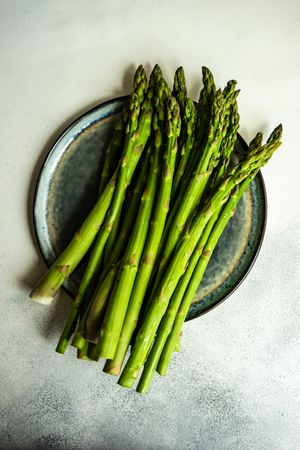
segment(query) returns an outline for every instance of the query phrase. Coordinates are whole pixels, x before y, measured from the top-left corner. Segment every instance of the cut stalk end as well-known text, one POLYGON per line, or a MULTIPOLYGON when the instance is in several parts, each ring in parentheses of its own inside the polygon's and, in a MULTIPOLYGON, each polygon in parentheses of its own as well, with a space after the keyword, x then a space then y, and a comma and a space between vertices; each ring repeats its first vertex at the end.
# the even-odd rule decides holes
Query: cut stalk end
POLYGON ((86 343, 86 341, 84 337, 78 333, 76 333, 74 337, 71 345, 74 347, 76 347, 78 349, 83 349, 86 343))
POLYGON ((67 339, 64 339, 60 340, 56 348, 56 352, 62 354, 64 354, 67 348, 68 344, 68 340, 67 339))
POLYGON ((54 296, 52 295, 43 295, 38 292, 35 290, 33 290, 29 295, 30 298, 34 301, 38 303, 46 305, 50 305, 52 302, 54 298, 54 296))
POLYGON ((119 376, 121 371, 121 365, 119 364, 112 364, 112 361, 108 359, 103 369, 103 373, 104 372, 108 374, 115 376, 119 376))

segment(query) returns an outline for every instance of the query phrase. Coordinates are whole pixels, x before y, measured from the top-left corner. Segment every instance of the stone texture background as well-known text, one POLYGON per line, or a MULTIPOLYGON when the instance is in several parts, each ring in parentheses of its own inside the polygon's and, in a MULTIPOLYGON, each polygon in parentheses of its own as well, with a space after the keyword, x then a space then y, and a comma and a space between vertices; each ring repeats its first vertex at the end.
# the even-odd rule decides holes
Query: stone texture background
POLYGON ((0 19, 1 62, 0 67, 1 178, 0 203, 0 295, 1 301, 0 448, 11 449, 41 448, 84 449, 240 449, 295 450, 300 448, 299 324, 300 300, 299 128, 300 106, 300 4, 295 0, 238 2, 234 1, 161 1, 71 0, 42 2, 38 1, 2 0, 0 19), (44 267, 32 234, 32 200, 37 173, 49 147, 67 124, 84 111, 106 99, 129 92, 131 75, 136 64, 143 63, 148 69, 157 61, 170 79, 177 65, 184 65, 193 97, 197 98, 201 65, 211 66, 219 84, 236 77, 242 90, 240 97, 241 133, 247 141, 259 128, 267 133, 280 121, 284 126, 284 145, 263 173, 266 181, 269 207, 267 231, 260 255, 248 278, 229 300, 207 315, 187 324, 185 328, 181 353, 175 356, 167 379, 156 378, 150 393, 144 396, 120 388, 113 379, 101 373, 101 366, 78 361, 71 350, 64 358, 53 351, 71 301, 62 293, 50 308, 28 301, 27 293, 43 272, 44 267))

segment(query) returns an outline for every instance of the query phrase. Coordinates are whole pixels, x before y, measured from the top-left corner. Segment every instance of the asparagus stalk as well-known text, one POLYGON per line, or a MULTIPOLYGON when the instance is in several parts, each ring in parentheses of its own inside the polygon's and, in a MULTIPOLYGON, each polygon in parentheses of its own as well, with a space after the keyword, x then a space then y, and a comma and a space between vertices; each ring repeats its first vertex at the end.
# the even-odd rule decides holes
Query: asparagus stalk
MULTIPOLYGON (((149 170, 150 160, 150 153, 151 147, 150 144, 142 158, 140 169, 135 185, 129 197, 128 204, 124 213, 124 219, 122 219, 122 225, 119 232, 117 241, 111 251, 107 258, 102 278, 105 276, 110 267, 118 262, 123 255, 131 233, 133 225, 136 219, 140 203, 141 196, 144 190, 149 170)), ((139 167, 135 170, 139 171, 139 167)))
MULTIPOLYGON (((178 314, 182 318, 181 312, 185 301, 190 304, 200 283, 215 246, 225 227, 235 210, 237 204, 244 192, 251 182, 250 176, 239 186, 233 190, 227 203, 219 217, 219 211, 214 214, 206 226, 192 255, 186 271, 180 280, 171 299, 165 315, 159 326, 158 332, 148 357, 140 380, 137 389, 141 393, 145 393, 149 388, 155 369, 162 375, 166 374, 167 367, 173 351, 175 351, 180 339, 181 329, 178 325, 172 329, 173 323, 179 322, 178 314), (193 297, 187 300, 186 290, 191 295, 193 292, 193 297), (194 284, 192 290, 189 284, 190 282, 194 284)), ((215 181, 220 181, 228 166, 230 155, 233 148, 239 120, 237 110, 233 108, 231 120, 232 124, 230 136, 227 135, 226 144, 221 157, 222 161, 219 166, 215 179, 215 181)), ((262 134, 258 134, 249 146, 249 154, 253 151, 261 147, 262 134)), ((183 318, 185 319, 188 310, 183 318)))
MULTIPOLYGON (((129 206, 125 214, 125 218, 121 228, 120 233, 113 249, 105 264, 108 268, 119 260, 124 250, 131 232, 133 224, 136 218, 140 202, 141 195, 143 192, 147 177, 149 168, 150 156, 150 146, 149 150, 146 154, 146 160, 142 162, 138 179, 135 187, 132 196, 129 206)), ((149 83, 148 98, 152 98, 162 77, 162 73, 159 66, 156 64, 150 76, 149 83)))
MULTIPOLYGON (((115 267, 121 257, 129 235, 139 207, 140 197, 143 191, 149 167, 149 151, 147 151, 143 160, 143 164, 141 168, 140 176, 138 178, 131 197, 128 206, 120 234, 115 246, 111 253, 106 266, 107 266, 100 278, 99 284, 104 282, 107 275, 111 283, 114 281, 113 277, 116 273, 115 267)), ((75 331, 79 315, 82 315, 78 329, 78 336, 77 345, 75 340, 73 345, 81 347, 85 344, 84 336, 85 332, 85 324, 87 309, 89 305, 88 299, 92 297, 92 294, 90 297, 90 288, 84 297, 78 295, 73 302, 68 318, 56 350, 60 353, 65 353, 69 341, 75 331)), ((109 281, 106 281, 104 288, 103 298, 107 299, 109 281)), ((105 306, 105 302, 103 299, 103 309, 105 306)))
MULTIPOLYGON (((100 304, 102 304, 103 312, 109 297, 108 291, 108 287, 113 281, 114 270, 110 273, 108 273, 111 267, 117 264, 124 250, 139 206, 140 198, 140 194, 143 188, 148 169, 148 157, 145 165, 143 163, 141 171, 140 178, 136 185, 130 205, 117 243, 106 263, 106 268, 103 273, 98 284, 97 289, 100 304), (101 295, 101 284, 104 283, 103 292, 101 295), (109 281, 105 280, 105 276, 109 276, 109 281)), ((87 308, 81 319, 79 327, 73 340, 71 345, 81 348, 85 342, 85 337, 86 319, 88 310, 87 308)), ((160 77, 161 72, 159 66, 155 66, 150 78, 148 91, 147 92, 147 99, 150 104, 153 96, 153 92, 155 87, 155 83, 160 77)), ((79 312, 77 312, 77 317, 73 316, 73 328, 68 327, 69 331, 68 336, 65 336, 65 346, 67 345, 66 338, 70 338, 74 331, 79 312)), ((98 237, 100 242, 98 246, 98 254, 94 259, 96 263, 100 264, 99 254, 102 250, 102 245, 105 238, 98 237)), ((91 274, 96 273, 92 266, 91 274)), ((138 84, 135 82, 135 89, 138 84)), ((149 154, 148 150, 145 157, 149 154)), ((86 284, 90 283, 88 279, 86 284)))
POLYGON ((82 348, 77 350, 77 358, 83 360, 88 360, 90 359, 88 355, 89 343, 87 342, 85 342, 85 344, 82 348))
MULTIPOLYGON (((195 295, 214 249, 228 222, 234 213, 237 204, 255 176, 258 170, 232 190, 230 197, 215 224, 210 220, 198 244, 202 253, 200 258, 194 254, 193 255, 187 270, 176 289, 168 308, 167 314, 160 325, 158 334, 148 359, 138 388, 139 392, 146 392, 149 387, 155 368, 158 362, 157 371, 162 375, 166 375, 167 370, 172 353, 176 348, 178 340, 180 337, 183 324, 191 303, 195 295), (168 322, 166 328, 162 327, 164 322, 168 322), (171 333, 169 332, 175 319, 171 333)), ((258 133, 249 145, 249 155, 261 148, 262 138, 262 134, 258 133)), ((275 141, 277 146, 281 137, 281 126, 273 131, 265 147, 272 146, 275 141)))
MULTIPOLYGON (((129 295, 124 301, 124 288, 126 284, 118 283, 115 296, 112 296, 115 302, 109 304, 100 335, 101 355, 109 359, 115 358, 114 357, 126 312, 131 290, 135 279, 136 272, 135 270, 132 284, 125 278, 129 286, 128 290, 129 295)), ((166 155, 163 170, 164 184, 171 185, 177 147, 177 139, 179 132, 179 109, 177 103, 173 97, 168 97, 166 103, 166 122, 167 132, 166 155)), ((140 254, 136 251, 135 242, 139 240, 138 236, 133 236, 132 245, 135 250, 134 254, 140 256, 144 246, 142 246, 140 254)), ((166 204, 162 203, 163 212, 159 212, 162 223, 168 208, 166 204)), ((161 189, 158 195, 158 204, 162 198, 161 189)), ((159 137, 157 147, 159 151, 161 144, 161 138, 159 137)), ((164 199, 168 202, 170 190, 170 186, 167 195, 164 199)), ((157 203, 154 212, 154 218, 157 211, 157 203)), ((144 241, 147 235, 143 233, 144 241)), ((155 136, 160 136, 157 132, 155 136)), ((147 217, 148 221, 151 217, 147 217)))
MULTIPOLYGON (((65 280, 75 269, 93 242, 104 220, 113 196, 118 176, 119 168, 117 168, 110 181, 104 190, 95 206, 91 212, 66 248, 53 264, 39 283, 35 289, 31 292, 30 297, 35 301, 46 304, 50 304, 58 290, 65 280)), ((135 92, 131 97, 128 114, 128 123, 126 133, 126 141, 129 151, 133 147, 138 136, 136 131, 140 109, 138 96, 135 92)), ((140 128, 146 129, 145 125, 149 119, 149 112, 143 110, 140 121, 140 128)), ((139 75, 141 71, 140 67, 137 72, 139 75)), ((129 165, 129 174, 132 170, 129 165)), ((137 92, 141 90, 140 84, 137 92)), ((141 145, 140 142, 135 148, 141 145)), ((134 164, 132 164, 133 168, 134 171, 134 164)))
POLYGON ((117 121, 114 130, 113 136, 111 142, 107 148, 103 167, 101 175, 99 190, 99 195, 101 195, 114 172, 118 164, 118 162, 121 156, 122 149, 123 139, 125 132, 126 123, 128 118, 125 110, 117 121))
POLYGON ((105 314, 106 306, 114 285, 118 271, 118 266, 112 266, 107 275, 99 287, 94 293, 91 300, 90 305, 85 316, 83 320, 84 328, 84 334, 85 339, 91 342, 96 343, 98 342, 98 336, 101 325, 105 314))
MULTIPOLYGON (((225 174, 236 139, 239 122, 238 110, 236 100, 239 91, 234 91, 236 85, 236 81, 232 80, 227 83, 222 96, 220 91, 217 92, 223 100, 223 114, 220 119, 214 120, 215 112, 214 103, 216 100, 211 97, 215 91, 212 75, 206 68, 203 68, 203 78, 206 103, 213 102, 211 110, 212 114, 210 125, 211 134, 216 133, 216 137, 212 146, 216 145, 209 162, 207 162, 207 152, 209 152, 209 137, 206 145, 196 173, 185 189, 181 189, 183 194, 179 194, 177 201, 169 218, 167 224, 163 237, 160 263, 153 288, 153 293, 158 286, 165 269, 182 231, 186 225, 187 221, 192 219, 192 215, 197 204, 200 203, 205 191, 209 178, 213 173, 213 169, 219 161, 212 184, 213 187, 225 174)), ((205 115, 208 115, 207 105, 205 115)), ((150 296, 148 304, 152 301, 150 296)))
MULTIPOLYGON (((137 392, 144 393, 149 389, 150 384, 161 354, 164 348, 165 343, 170 333, 179 307, 186 290, 191 279, 195 268, 202 254, 203 261, 209 262, 210 254, 206 244, 211 232, 218 217, 221 207, 211 218, 207 224, 200 238, 196 248, 192 255, 186 271, 180 280, 171 299, 165 315, 159 326, 158 332, 148 357, 140 380, 137 388, 137 392)), ((230 109, 230 124, 228 127, 228 133, 225 138, 220 151, 221 156, 219 165, 214 180, 214 184, 217 184, 222 178, 227 169, 231 153, 233 150, 237 134, 239 119, 236 102, 230 109)), ((176 351, 180 339, 181 329, 174 337, 172 343, 172 351, 176 351)), ((236 197, 232 195, 225 208, 229 209, 231 215, 234 209, 234 204, 236 197)), ((229 216, 224 209, 222 214, 229 218, 229 216)), ((248 183, 247 179, 243 183, 248 183)))
MULTIPOLYGON (((170 332, 181 301, 183 297, 205 245, 220 211, 216 211, 207 224, 194 252, 189 263, 188 268, 176 288, 164 317, 159 327, 157 336, 151 350, 150 354, 147 359, 137 390, 142 393, 146 392, 148 389, 166 340, 170 332)), ((239 122, 239 117, 236 102, 231 105, 229 103, 229 124, 227 128, 227 134, 221 147, 220 154, 220 160, 214 180, 214 184, 217 184, 225 174, 228 167, 230 156, 233 150, 236 139, 239 122)), ((226 97, 230 94, 232 90, 235 86, 235 82, 229 82, 226 87, 227 88, 226 97)), ((173 351, 175 351, 180 339, 180 331, 174 338, 174 346, 173 351)), ((209 255, 207 249, 203 253, 204 258, 209 255)))
MULTIPOLYGON (((198 261, 202 253, 205 244, 211 231, 213 225, 210 221, 205 228, 198 243, 196 248, 193 253, 186 272, 181 278, 171 299, 165 314, 159 326, 157 334, 152 347, 146 361, 137 389, 138 392, 145 393, 149 388, 153 376, 166 341, 171 332, 173 323, 182 299, 191 277, 198 261)), ((179 342, 180 338, 180 333, 176 335, 176 344, 179 342)))
POLYGON ((172 179, 175 165, 177 146, 177 139, 180 132, 180 125, 179 108, 174 98, 170 97, 167 100, 167 109, 166 114, 167 118, 166 125, 167 140, 163 157, 163 162, 162 173, 158 195, 151 221, 150 228, 138 273, 135 282, 128 307, 122 331, 122 339, 120 339, 115 356, 107 369, 112 373, 117 375, 120 371, 130 340, 135 329, 140 310, 155 261, 159 244, 163 231, 168 211, 172 184, 172 179))
POLYGON ((194 103, 191 99, 187 98, 185 102, 184 107, 182 114, 182 128, 181 151, 181 156, 179 164, 175 174, 174 179, 172 191, 172 197, 175 198, 178 192, 178 188, 186 169, 193 147, 194 143, 195 115, 195 107, 194 103))
MULTIPOLYGON (((118 273, 117 279, 110 299, 100 334, 99 343, 100 356, 108 358, 113 358, 118 344, 129 300, 136 276, 147 235, 149 223, 154 202, 159 172, 159 153, 161 145, 161 137, 157 133, 154 148, 154 153, 147 184, 146 188, 141 198, 141 204, 136 222, 131 237, 118 273)), ((94 331, 97 338, 99 329, 95 327, 94 331)), ((87 322, 87 332, 89 332, 89 325, 87 322)))
POLYGON ((114 247, 117 240, 117 238, 120 226, 121 216, 122 216, 123 204, 122 206, 117 213, 116 217, 112 226, 112 228, 106 242, 104 250, 103 263, 104 268, 107 264, 107 261, 114 247))
POLYGON ((258 151, 251 155, 242 163, 234 167, 230 173, 219 186, 217 191, 205 204, 203 208, 196 216, 190 228, 186 233, 176 252, 172 258, 153 301, 150 306, 146 317, 143 324, 140 329, 130 356, 119 380, 120 385, 131 388, 148 353, 157 329, 179 280, 184 273, 190 257, 194 250, 206 224, 219 206, 224 204, 227 200, 232 190, 245 179, 254 175, 261 166, 265 164, 272 154, 275 149, 280 145, 280 141, 274 141, 273 145, 258 151))
POLYGON ((148 388, 155 368, 160 375, 166 375, 168 366, 177 341, 181 333, 182 327, 188 312, 189 308, 203 277, 204 273, 217 242, 229 220, 234 213, 237 204, 242 195, 249 185, 252 179, 250 177, 242 182, 241 186, 233 190, 229 199, 225 206, 212 231, 200 257, 197 262, 195 270, 193 272, 194 267, 189 268, 184 276, 184 280, 180 281, 177 297, 175 290, 176 311, 176 316, 169 317, 170 324, 168 329, 169 333, 165 334, 162 328, 160 328, 159 337, 159 345, 154 344, 151 366, 147 367, 143 380, 140 387, 140 391, 146 392, 148 388))
MULTIPOLYGON (((144 147, 150 135, 151 125, 151 102, 147 98, 142 106, 139 124, 135 126, 133 136, 129 126, 127 127, 123 155, 120 165, 116 187, 110 207, 108 211, 103 225, 98 234, 96 242, 90 257, 80 285, 78 295, 82 297, 84 296, 94 276, 99 274, 104 247, 117 217, 121 210, 127 188, 130 183, 133 173, 139 160, 144 147)), ((136 90, 140 95, 135 94, 137 102, 141 103, 144 96, 140 94, 139 89, 141 82, 136 90)), ((144 73, 144 81, 141 92, 145 89, 146 83, 146 76, 144 73)), ((137 70, 138 78, 140 82, 140 74, 141 70, 137 70)))
MULTIPOLYGON (((117 272, 114 268, 118 266, 119 260, 122 255, 125 248, 139 207, 140 199, 148 172, 149 157, 151 149, 149 145, 146 154, 146 159, 141 168, 140 178, 139 178, 133 193, 133 197, 127 212, 121 233, 114 249, 111 254, 109 259, 106 265, 108 269, 105 269, 101 277, 97 287, 97 299, 94 300, 95 304, 102 310, 99 318, 99 325, 101 322, 103 313, 109 298, 110 291, 108 290, 112 288, 117 272)), ((157 64, 151 74, 149 82, 149 88, 147 94, 148 98, 151 99, 154 91, 160 86, 160 93, 158 96, 159 99, 162 95, 166 95, 167 89, 166 84, 163 82, 161 70, 157 64)), ((88 309, 87 309, 81 320, 77 331, 72 343, 73 346, 80 348, 85 344, 86 324, 88 309)), ((93 352, 93 359, 99 359, 100 355, 100 342, 98 343, 93 352)))
POLYGON ((49 269, 33 291, 30 293, 30 297, 37 302, 45 304, 51 304, 55 295, 67 277, 72 273, 88 250, 94 240, 97 233, 102 224, 111 201, 116 184, 117 172, 115 172, 109 183, 106 187, 96 204, 87 218, 86 218, 81 227, 75 234, 70 243, 49 269))
MULTIPOLYGON (((105 246, 104 263, 105 265, 114 245, 116 240, 116 236, 118 232, 119 224, 121 216, 121 209, 117 214, 116 218, 112 227, 112 229, 108 237, 107 242, 105 246)), ((146 78, 143 66, 139 66, 135 74, 133 86, 134 90, 140 98, 141 103, 144 99, 144 94, 146 83, 146 78)), ((111 152, 108 146, 105 162, 108 167, 104 163, 104 175, 101 179, 101 183, 100 188, 106 182, 105 175, 107 172, 110 173, 112 168, 118 160, 119 153, 117 145, 114 147, 111 152)), ((126 122, 120 125, 125 126, 126 122)))
MULTIPOLYGON (((121 267, 115 275, 118 275, 116 285, 122 285, 119 278, 126 276, 127 270, 125 269, 129 269, 129 273, 135 271, 139 258, 137 253, 143 245, 144 236, 140 236, 140 233, 145 234, 147 233, 148 219, 148 215, 151 214, 152 203, 154 199, 156 184, 157 173, 159 166, 156 155, 157 151, 157 144, 154 145, 155 150, 154 155, 151 156, 152 162, 147 184, 144 192, 140 199, 140 207, 137 216, 125 254, 121 263, 121 267), (128 268, 128 261, 132 263, 132 259, 134 264, 130 264, 128 268)), ((97 319, 98 313, 94 313, 93 310, 94 306, 98 304, 98 296, 101 295, 101 286, 95 292, 91 307, 88 314, 87 320, 86 335, 87 339, 97 341, 100 328, 101 321, 97 319), (95 321, 98 324, 95 326, 95 321)), ((126 296, 130 294, 128 290, 129 286, 126 282, 126 288, 124 292, 126 296)))
MULTIPOLYGON (((195 208, 200 201, 212 172, 218 161, 220 147, 226 131, 224 117, 224 103, 221 91, 217 91, 212 108, 212 116, 210 124, 210 130, 205 147, 192 176, 185 190, 183 188, 178 196, 172 211, 168 218, 162 241, 162 247, 159 267, 156 275, 153 292, 156 290, 170 258, 179 238, 182 233, 187 222, 191 217, 194 212, 195 208)), ((149 302, 151 301, 151 296, 149 302)))
MULTIPOLYGON (((122 161, 119 167, 116 189, 116 195, 114 195, 110 209, 111 213, 105 219, 104 214, 101 217, 101 224, 105 220, 105 231, 109 230, 110 225, 113 221, 120 205, 124 193, 130 181, 143 149, 150 134, 151 120, 152 112, 148 101, 146 107, 141 111, 141 115, 138 122, 139 104, 137 96, 133 94, 129 105, 130 111, 130 120, 127 127, 125 141, 123 157, 122 161)), ((67 345, 70 324, 74 323, 75 316, 77 316, 88 288, 93 277, 98 272, 103 248, 101 237, 103 233, 98 235, 95 247, 91 255, 72 308, 72 317, 69 316, 66 332, 62 337, 57 347, 57 352, 64 353, 67 345)), ((76 245, 78 241, 81 243, 83 239, 81 239, 82 231, 79 235, 73 239, 74 244, 67 247, 67 257, 72 261, 77 255, 77 264, 84 255, 82 253, 79 260, 76 245)), ((94 240, 97 231, 101 225, 94 220, 92 223, 88 222, 89 228, 88 227, 89 234, 86 232, 83 237, 87 248, 86 240, 91 245, 92 240, 88 241, 92 233, 94 240)), ((56 283, 56 290, 58 289, 66 277, 77 266, 74 266, 66 273, 59 280, 61 284, 56 283)), ((48 284, 52 281, 53 276, 50 268, 50 275, 45 279, 47 283, 46 286, 49 292, 48 284)), ((96 205, 97 206, 105 193, 107 189, 106 187, 104 192, 101 196, 96 205)), ((87 228, 86 223, 90 216, 84 223, 84 232, 87 228)), ((58 259, 59 263, 64 256, 64 252, 58 259)), ((114 188, 117 175, 117 171, 114 176, 114 188)), ((105 213, 109 209, 109 205, 106 206, 105 213)), ((44 283, 42 279, 42 287, 45 291, 44 283)), ((99 219, 97 214, 96 219, 99 219)))

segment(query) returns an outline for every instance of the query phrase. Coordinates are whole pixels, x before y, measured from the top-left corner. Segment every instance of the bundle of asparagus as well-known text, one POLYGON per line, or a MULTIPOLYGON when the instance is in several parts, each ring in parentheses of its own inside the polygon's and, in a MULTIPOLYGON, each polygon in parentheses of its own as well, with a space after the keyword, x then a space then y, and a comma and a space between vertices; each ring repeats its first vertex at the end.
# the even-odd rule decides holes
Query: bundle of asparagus
POLYGON ((77 350, 77 358, 93 360, 107 359, 104 372, 120 376, 118 383, 125 387, 132 387, 144 365, 143 371, 137 387, 138 392, 147 392, 155 370, 162 375, 166 374, 172 353, 179 350, 182 327, 192 301, 214 249, 239 200, 259 170, 269 159, 281 143, 282 126, 277 126, 264 145, 262 134, 258 133, 251 142, 245 155, 234 165, 231 158, 239 126, 236 81, 230 80, 223 90, 216 88, 212 73, 206 68, 202 67, 203 85, 197 105, 188 97, 184 72, 181 66, 175 73, 173 91, 169 87, 157 65, 153 69, 148 83, 142 65, 136 70, 128 106, 116 124, 112 140, 107 150, 99 188, 99 198, 93 209, 67 247, 57 259, 31 294, 31 298, 42 303, 49 304, 67 277, 71 274, 89 250, 89 257, 84 274, 56 350, 63 355, 70 341, 77 350), (122 371, 125 357, 130 347, 130 355, 122 371))

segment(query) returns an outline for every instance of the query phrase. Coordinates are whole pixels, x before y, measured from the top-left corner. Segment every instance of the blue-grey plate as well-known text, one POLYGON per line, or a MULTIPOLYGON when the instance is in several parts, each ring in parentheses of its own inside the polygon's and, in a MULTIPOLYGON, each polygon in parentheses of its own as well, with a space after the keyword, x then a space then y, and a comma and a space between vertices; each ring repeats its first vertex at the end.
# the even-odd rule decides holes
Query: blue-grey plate
MULTIPOLYGON (((120 97, 101 104, 84 114, 67 129, 51 149, 42 167, 37 183, 34 202, 34 222, 38 243, 45 262, 49 266, 66 245, 96 201, 101 167, 106 146, 111 136, 114 124, 120 112, 128 100, 128 97, 120 97)), ((260 249, 266 224, 266 195, 262 175, 259 173, 243 196, 234 215, 228 224, 216 247, 188 314, 187 320, 198 316, 210 310, 227 298, 242 282, 252 266, 260 249)), ((77 288, 84 265, 84 261, 80 266, 64 284, 65 289, 73 298, 76 294, 77 288)), ((244 152, 247 147, 243 139, 239 136, 235 150, 236 154, 244 152)))

